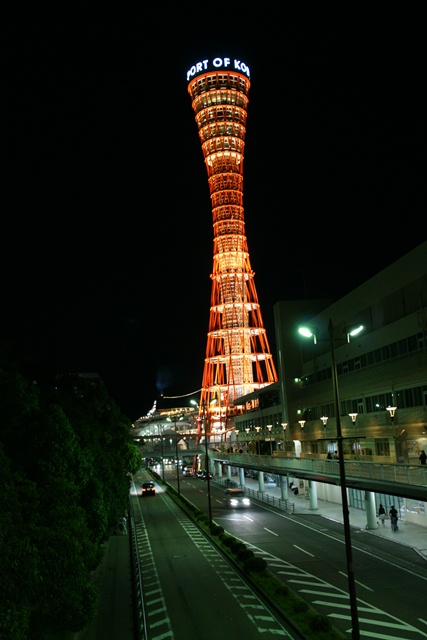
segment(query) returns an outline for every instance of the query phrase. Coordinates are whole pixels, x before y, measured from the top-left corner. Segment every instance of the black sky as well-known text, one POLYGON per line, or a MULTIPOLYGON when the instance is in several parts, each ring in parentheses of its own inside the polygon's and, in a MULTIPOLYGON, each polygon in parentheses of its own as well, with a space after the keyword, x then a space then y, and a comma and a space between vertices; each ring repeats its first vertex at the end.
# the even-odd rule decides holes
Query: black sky
POLYGON ((206 173, 186 83, 186 71, 194 62, 213 55, 241 57, 251 68, 251 86, 245 156, 245 221, 252 267, 270 342, 274 350, 273 304, 282 299, 341 297, 425 240, 425 56, 425 37, 415 11, 368 15, 357 6, 318 8, 304 2, 291 9, 283 2, 238 3, 205 7, 186 2, 171 10, 168 2, 149 8, 94 12, 73 10, 20 12, 3 23, 3 82, 2 153, 4 197, 1 227, 1 341, 14 353, 61 370, 98 372, 122 409, 132 420, 147 411, 160 390, 169 396, 187 393, 200 388, 209 314, 212 237, 211 209, 206 173))

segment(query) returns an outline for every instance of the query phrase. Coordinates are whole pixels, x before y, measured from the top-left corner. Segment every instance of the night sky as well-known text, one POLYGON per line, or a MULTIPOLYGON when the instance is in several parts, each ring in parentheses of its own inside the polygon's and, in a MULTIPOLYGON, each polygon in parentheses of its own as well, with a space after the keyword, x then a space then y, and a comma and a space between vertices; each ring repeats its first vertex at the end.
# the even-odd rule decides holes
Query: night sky
POLYGON ((299 10, 281 2, 247 3, 213 4, 214 14, 194 3, 143 5, 144 9, 89 12, 74 10, 20 12, 3 23, 3 73, 1 263, 1 341, 7 352, 23 358, 37 370, 98 372, 123 412, 133 420, 146 413, 159 393, 176 396, 200 389, 208 326, 212 261, 212 220, 207 177, 187 87, 186 72, 196 61, 213 56, 242 58, 252 70, 245 157, 245 221, 252 267, 270 344, 275 354, 273 307, 278 300, 341 297, 425 240, 425 44, 425 35, 415 11, 383 7, 387 15, 371 15, 363 5, 329 5, 329 11, 307 3, 295 3, 299 10))

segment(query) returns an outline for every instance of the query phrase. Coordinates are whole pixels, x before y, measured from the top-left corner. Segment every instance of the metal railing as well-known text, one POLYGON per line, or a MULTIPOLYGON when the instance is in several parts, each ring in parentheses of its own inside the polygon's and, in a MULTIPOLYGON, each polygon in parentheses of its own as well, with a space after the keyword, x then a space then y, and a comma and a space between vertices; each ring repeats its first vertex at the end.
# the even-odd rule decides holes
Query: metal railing
POLYGON ((129 528, 130 538, 131 570, 133 583, 134 615, 135 638, 138 640, 148 640, 147 634, 148 630, 146 619, 145 605, 144 601, 142 580, 141 575, 141 570, 135 526, 134 514, 132 500, 129 500, 129 519, 130 526, 129 528))
MULTIPOLYGON (((310 475, 339 476, 338 460, 290 458, 250 454, 235 454, 211 453, 215 460, 221 460, 228 463, 251 468, 268 469, 272 471, 305 474, 310 475)), ((376 481, 381 481, 418 486, 427 485, 427 465, 413 465, 386 463, 380 463, 364 461, 346 460, 345 465, 346 478, 365 479, 376 481)))

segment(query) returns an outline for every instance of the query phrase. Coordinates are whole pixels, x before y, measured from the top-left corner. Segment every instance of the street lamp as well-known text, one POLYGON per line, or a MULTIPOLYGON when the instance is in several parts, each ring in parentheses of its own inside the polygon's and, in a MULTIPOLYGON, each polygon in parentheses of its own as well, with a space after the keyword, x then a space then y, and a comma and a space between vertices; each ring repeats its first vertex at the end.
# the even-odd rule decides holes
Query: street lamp
POLYGON ((161 449, 161 454, 162 474, 162 479, 164 483, 165 481, 164 463, 164 459, 163 440, 163 431, 161 431, 161 425, 159 424, 157 425, 160 439, 161 449))
POLYGON ((349 417, 351 418, 354 430, 354 440, 355 454, 359 453, 358 452, 357 442, 356 437, 356 433, 355 428, 356 420, 358 413, 349 413, 349 417))
POLYGON ((281 423, 281 424, 283 431, 283 450, 286 451, 286 431, 288 424, 289 423, 281 423))
POLYGON ((395 433, 395 426, 394 421, 395 413, 397 409, 397 407, 393 406, 388 406, 386 411, 389 411, 390 417, 392 423, 393 431, 393 436, 395 448, 395 452, 396 462, 398 462, 397 439, 395 433))
MULTIPOLYGON (((347 572, 352 624, 352 636, 353 640, 360 640, 360 633, 353 562, 350 524, 344 461, 343 450, 343 440, 341 426, 340 407, 338 381, 334 343, 334 328, 331 318, 328 325, 329 338, 331 357, 331 366, 334 404, 336 419, 339 475, 340 474, 344 534, 345 540, 347 572)), ((317 342, 316 335, 309 327, 299 327, 299 333, 305 337, 313 337, 315 345, 317 342)), ((347 331, 347 341, 349 341, 351 336, 357 335, 363 328, 362 324, 355 328, 347 331)))
MULTIPOLYGON (((173 420, 175 427, 175 445, 176 465, 177 485, 177 489, 179 495, 180 493, 180 487, 179 466, 178 444, 177 423, 177 418, 175 415, 173 420)), ((168 421, 172 422, 171 418, 167 418, 168 421)), ((179 420, 182 420, 183 418, 184 417, 180 416, 179 420)))
POLYGON ((250 428, 248 427, 246 427, 245 430, 247 434, 246 447, 246 454, 250 453, 249 452, 249 438, 250 428))
MULTIPOLYGON (((239 450, 239 446, 238 439, 239 430, 237 429, 235 429, 236 441, 237 450, 239 450)), ((231 442, 231 438, 230 436, 230 440, 231 442)))
POLYGON ((260 447, 259 436, 259 432, 261 428, 262 427, 256 426, 255 428, 257 433, 256 444, 257 454, 260 455, 260 447))
MULTIPOLYGON (((322 421, 324 429, 324 433, 326 436, 326 432, 327 422, 329 418, 328 416, 323 416, 319 419, 322 421)), ((327 455, 329 456, 330 453, 327 446, 326 451, 327 449, 327 455)))
POLYGON ((210 480, 209 462, 208 447, 208 436, 206 414, 206 406, 207 405, 203 404, 203 422, 204 426, 205 446, 205 463, 207 476, 206 477, 207 485, 208 503, 209 525, 209 530, 212 531, 212 508, 211 503, 210 480))
POLYGON ((270 455, 272 455, 272 443, 271 434, 272 426, 274 425, 267 425, 267 428, 269 432, 270 448, 270 455))

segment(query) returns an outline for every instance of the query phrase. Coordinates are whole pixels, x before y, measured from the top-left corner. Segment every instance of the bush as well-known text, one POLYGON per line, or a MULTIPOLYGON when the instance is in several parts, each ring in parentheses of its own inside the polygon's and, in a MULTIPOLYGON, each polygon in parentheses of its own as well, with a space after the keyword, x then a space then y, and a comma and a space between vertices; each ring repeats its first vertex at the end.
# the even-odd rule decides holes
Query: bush
POLYGON ((230 548, 236 539, 232 536, 225 534, 224 534, 220 536, 220 539, 223 545, 230 548))
POLYGON ((275 589, 275 592, 278 597, 286 597, 288 596, 290 591, 288 586, 284 584, 279 584, 281 585, 277 585, 275 589))
POLYGON ((308 603, 306 601, 297 599, 294 603, 293 608, 296 614, 297 613, 303 613, 307 611, 308 611, 309 607, 308 603))
POLYGON ((224 534, 224 528, 221 526, 217 525, 213 525, 211 532, 214 535, 219 537, 223 532, 224 534))
POLYGON ((263 558, 255 557, 251 558, 244 562, 243 566, 243 570, 247 573, 256 572, 264 572, 267 568, 267 563, 263 558))
POLYGON ((230 546, 230 550, 236 555, 241 551, 247 549, 246 545, 242 542, 238 540, 234 539, 229 546, 230 546))
POLYGON ((202 524, 207 525, 209 524, 209 517, 205 514, 202 512, 200 512, 196 514, 196 520, 202 524))
POLYGON ((248 560, 254 558, 255 556, 254 552, 250 549, 244 548, 245 549, 241 549, 237 554, 237 557, 239 562, 243 563, 248 560))
POLYGON ((317 633, 324 632, 330 632, 332 628, 332 624, 326 616, 318 614, 310 618, 309 622, 309 626, 312 631, 317 633))

